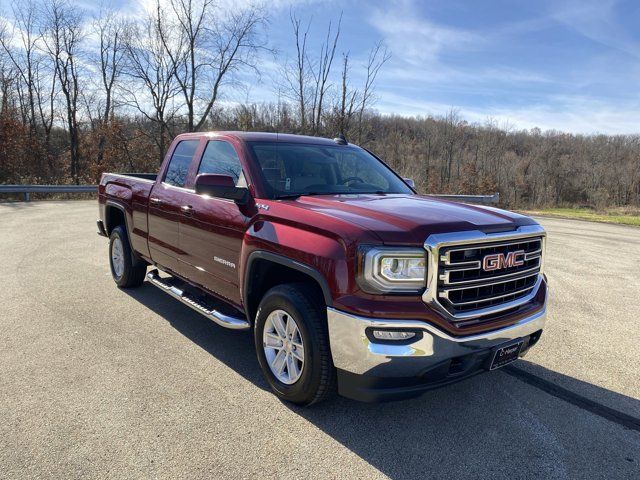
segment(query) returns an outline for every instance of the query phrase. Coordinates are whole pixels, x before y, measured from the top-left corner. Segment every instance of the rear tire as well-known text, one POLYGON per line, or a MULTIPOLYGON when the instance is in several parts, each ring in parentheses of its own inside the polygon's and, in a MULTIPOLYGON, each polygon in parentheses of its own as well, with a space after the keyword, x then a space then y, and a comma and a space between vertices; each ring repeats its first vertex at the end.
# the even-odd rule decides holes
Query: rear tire
POLYGON ((306 283, 293 283, 275 286, 265 294, 258 308, 254 331, 254 337, 259 364, 265 377, 273 391, 280 399, 304 406, 323 400, 335 390, 335 369, 332 362, 329 343, 325 306, 319 302, 317 292, 306 283), (282 330, 286 330, 284 337, 280 334, 282 330), (277 354, 282 355, 278 364, 277 354), (298 353, 303 349, 303 355, 298 353))
POLYGON ((113 279, 119 288, 131 288, 140 286, 143 282, 146 274, 147 264, 143 261, 138 259, 134 260, 126 231, 124 227, 121 225, 114 228, 111 233, 110 238, 109 251, 110 267, 113 279))

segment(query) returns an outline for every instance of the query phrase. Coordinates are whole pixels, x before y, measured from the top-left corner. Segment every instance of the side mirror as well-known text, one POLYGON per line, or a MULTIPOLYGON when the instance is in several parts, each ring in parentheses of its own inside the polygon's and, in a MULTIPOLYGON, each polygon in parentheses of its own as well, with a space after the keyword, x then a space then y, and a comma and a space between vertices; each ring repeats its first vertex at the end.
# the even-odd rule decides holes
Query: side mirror
POLYGON ((403 178, 403 179, 407 185, 408 185, 412 188, 415 189, 415 183, 413 179, 409 178, 403 178))
POLYGON ((195 184, 195 193, 201 195, 207 195, 213 197, 229 199, 234 201, 239 204, 243 204, 247 202, 248 196, 248 189, 245 187, 236 187, 234 178, 228 175, 208 174, 201 174, 196 177, 195 184))

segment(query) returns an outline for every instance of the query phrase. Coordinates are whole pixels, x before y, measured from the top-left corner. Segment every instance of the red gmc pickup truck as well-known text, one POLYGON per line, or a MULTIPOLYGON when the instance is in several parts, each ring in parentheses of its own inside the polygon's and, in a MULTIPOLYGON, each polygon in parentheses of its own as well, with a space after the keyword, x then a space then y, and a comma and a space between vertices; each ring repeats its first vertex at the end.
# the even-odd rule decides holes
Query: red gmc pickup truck
POLYGON ((518 360, 539 340, 545 322, 547 283, 543 270, 545 231, 532 218, 494 208, 466 205, 418 195, 410 185, 373 154, 340 138, 332 139, 270 133, 214 132, 179 135, 173 142, 158 174, 103 174, 99 187, 99 233, 110 239, 109 254, 112 275, 119 288, 138 287, 146 280, 226 329, 252 330, 259 364, 272 390, 282 399, 306 406, 335 391, 349 398, 371 401, 413 397, 426 391, 518 360))

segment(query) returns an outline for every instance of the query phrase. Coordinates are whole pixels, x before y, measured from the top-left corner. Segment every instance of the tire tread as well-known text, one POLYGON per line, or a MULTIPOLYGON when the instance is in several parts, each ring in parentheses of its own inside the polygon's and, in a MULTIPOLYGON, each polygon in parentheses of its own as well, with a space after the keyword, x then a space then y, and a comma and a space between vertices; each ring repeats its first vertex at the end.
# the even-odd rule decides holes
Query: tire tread
POLYGON ((112 231, 110 237, 111 239, 109 249, 111 249, 111 243, 114 236, 115 235, 119 236, 122 242, 125 256, 125 270, 120 281, 114 278, 119 288, 134 288, 140 286, 144 281, 146 275, 147 265, 144 261, 141 260, 133 261, 132 251, 126 230, 123 225, 117 225, 112 231))
MULTIPOLYGON (((331 355, 327 323, 323 311, 325 307, 324 299, 319 297, 317 291, 309 284, 302 282, 281 284, 274 287, 265 294, 263 300, 273 295, 278 295, 286 298, 306 311, 313 314, 305 317, 307 328, 313 331, 312 335, 317 343, 319 355, 318 362, 320 367, 319 382, 313 397, 299 404, 308 406, 322 401, 334 393, 336 389, 336 374, 331 355)), ((259 348, 258 341, 255 348, 259 348)))

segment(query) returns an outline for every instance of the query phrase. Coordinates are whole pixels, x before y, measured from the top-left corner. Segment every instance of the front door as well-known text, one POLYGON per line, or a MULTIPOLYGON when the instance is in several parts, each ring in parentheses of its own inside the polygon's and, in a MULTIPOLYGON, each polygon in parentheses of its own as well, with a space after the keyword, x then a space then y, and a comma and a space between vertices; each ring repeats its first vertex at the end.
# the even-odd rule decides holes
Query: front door
MULTIPOLYGON (((179 233, 180 238, 179 243, 183 261, 188 264, 188 278, 209 290, 218 294, 236 304, 240 304, 239 285, 239 260, 243 237, 249 218, 245 216, 243 207, 230 200, 201 196, 192 191, 183 195, 182 215, 179 233)), ((212 140, 207 142, 197 173, 222 174, 232 176, 238 185, 243 185, 245 180, 237 152, 231 143, 221 140, 212 140)))
POLYGON ((179 224, 182 217, 181 209, 183 192, 190 165, 199 145, 199 140, 183 140, 175 147, 164 176, 154 185, 149 198, 148 218, 149 238, 149 247, 151 258, 161 266, 179 273, 179 266, 178 259, 180 255, 179 242, 179 224))

